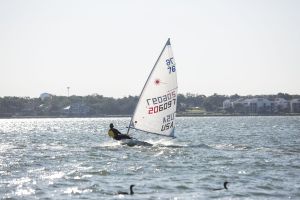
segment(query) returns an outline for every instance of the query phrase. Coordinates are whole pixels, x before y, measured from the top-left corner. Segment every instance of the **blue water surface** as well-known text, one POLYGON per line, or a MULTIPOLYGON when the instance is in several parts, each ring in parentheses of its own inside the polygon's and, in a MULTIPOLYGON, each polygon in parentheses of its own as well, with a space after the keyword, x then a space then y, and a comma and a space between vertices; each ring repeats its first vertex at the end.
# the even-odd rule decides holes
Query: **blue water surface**
POLYGON ((132 132, 134 137, 152 143, 152 147, 137 146, 129 147, 112 140, 107 135, 108 125, 112 122, 121 132, 125 132, 131 118, 91 118, 37 119, 0 119, 0 199, 7 199, 178 199, 300 199, 300 116, 294 116, 284 117, 256 116, 254 117, 180 117, 176 119, 176 139, 155 136, 138 132, 132 132), (117 191, 129 191, 130 184, 134 184, 134 195, 118 195, 117 191), (224 181, 229 181, 228 190, 222 190, 214 191, 215 188, 222 188, 224 181))

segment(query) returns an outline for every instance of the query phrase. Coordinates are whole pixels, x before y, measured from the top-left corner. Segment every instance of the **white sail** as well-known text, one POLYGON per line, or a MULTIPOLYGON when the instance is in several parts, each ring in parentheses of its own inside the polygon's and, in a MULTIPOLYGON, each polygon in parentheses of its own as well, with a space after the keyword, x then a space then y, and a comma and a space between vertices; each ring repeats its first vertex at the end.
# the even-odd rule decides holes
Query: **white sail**
POLYGON ((175 121, 174 121, 176 113, 177 97, 177 74, 175 62, 171 48, 170 39, 168 39, 146 82, 141 94, 135 111, 130 124, 129 128, 133 128, 147 132, 167 136, 174 137, 175 121))

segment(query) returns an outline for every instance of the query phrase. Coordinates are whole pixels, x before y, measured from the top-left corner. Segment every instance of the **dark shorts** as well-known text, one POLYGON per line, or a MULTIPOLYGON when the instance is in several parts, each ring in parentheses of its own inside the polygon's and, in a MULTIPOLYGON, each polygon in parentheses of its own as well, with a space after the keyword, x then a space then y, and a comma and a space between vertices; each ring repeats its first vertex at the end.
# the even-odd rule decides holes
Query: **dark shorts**
POLYGON ((131 137, 125 134, 121 134, 117 135, 114 139, 118 140, 127 139, 131 139, 131 137))

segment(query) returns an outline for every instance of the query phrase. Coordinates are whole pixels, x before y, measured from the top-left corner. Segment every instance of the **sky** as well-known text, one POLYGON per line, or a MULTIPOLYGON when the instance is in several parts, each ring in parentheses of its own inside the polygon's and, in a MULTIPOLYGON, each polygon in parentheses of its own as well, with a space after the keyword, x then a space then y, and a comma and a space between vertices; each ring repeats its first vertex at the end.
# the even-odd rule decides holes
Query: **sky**
POLYGON ((184 94, 188 93, 210 95, 214 94, 231 95, 235 94, 244 95, 275 94, 279 93, 300 94, 300 1, 294 0, 105 0, 0 0, 0 96, 38 97, 43 92, 66 96, 70 86, 69 95, 91 95, 96 93, 103 96, 120 98, 130 95, 139 95, 150 72, 166 41, 170 37, 177 70, 178 82, 178 92, 184 94))

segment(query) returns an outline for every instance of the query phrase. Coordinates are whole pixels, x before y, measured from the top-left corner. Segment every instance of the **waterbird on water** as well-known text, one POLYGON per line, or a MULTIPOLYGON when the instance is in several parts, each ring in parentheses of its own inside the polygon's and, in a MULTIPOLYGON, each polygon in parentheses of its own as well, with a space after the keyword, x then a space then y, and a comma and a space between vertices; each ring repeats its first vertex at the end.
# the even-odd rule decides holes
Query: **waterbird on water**
POLYGON ((230 182, 225 181, 223 184, 224 188, 219 188, 213 189, 214 191, 219 190, 227 189, 226 190, 228 189, 227 186, 227 184, 230 182))
POLYGON ((133 187, 136 185, 130 185, 130 193, 126 192, 119 191, 118 194, 129 195, 127 194, 133 195, 134 194, 133 189, 133 187))

